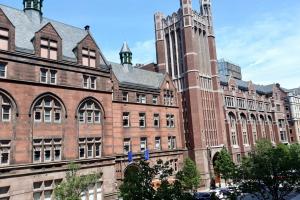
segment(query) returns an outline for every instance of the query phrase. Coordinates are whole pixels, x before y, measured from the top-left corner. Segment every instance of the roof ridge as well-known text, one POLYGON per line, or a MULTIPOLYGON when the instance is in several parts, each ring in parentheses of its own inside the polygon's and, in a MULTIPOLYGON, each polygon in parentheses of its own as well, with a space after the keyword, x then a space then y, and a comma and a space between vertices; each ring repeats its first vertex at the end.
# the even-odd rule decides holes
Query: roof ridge
POLYGON ((3 6, 8 8, 13 9, 17 11, 24 12, 23 10, 7 5, 3 5, 5 4, 0 3, 0 6, 3 6))

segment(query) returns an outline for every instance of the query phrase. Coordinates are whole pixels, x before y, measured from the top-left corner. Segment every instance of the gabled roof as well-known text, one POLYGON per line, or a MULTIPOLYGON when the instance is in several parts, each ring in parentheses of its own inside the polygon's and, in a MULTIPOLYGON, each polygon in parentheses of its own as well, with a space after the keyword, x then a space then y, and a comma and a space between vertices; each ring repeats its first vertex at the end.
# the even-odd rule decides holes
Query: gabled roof
MULTIPOLYGON (((265 85, 259 85, 255 84, 253 85, 255 89, 258 94, 272 94, 273 92, 273 88, 275 84, 265 85)), ((239 89, 244 90, 249 90, 249 82, 241 80, 234 79, 239 89)), ((228 85, 228 84, 230 77, 222 75, 220 75, 220 79, 221 85, 228 85)))
MULTIPOLYGON (((0 4, 0 7, 11 22, 15 28, 15 37, 16 51, 20 51, 30 53, 34 53, 34 48, 33 44, 30 40, 36 35, 34 34, 38 31, 48 23, 50 23, 58 33, 62 39, 62 47, 63 59, 76 62, 78 60, 72 50, 76 47, 78 43, 86 37, 88 33, 86 30, 69 25, 53 20, 43 17, 39 21, 38 17, 33 15, 33 19, 23 11, 0 4)), ((37 14, 36 12, 32 14, 37 14)))
POLYGON ((160 89, 161 86, 165 78, 165 75, 161 73, 152 72, 134 67, 130 65, 126 66, 121 65, 117 63, 111 62, 110 63, 112 67, 112 70, 119 82, 123 85, 131 86, 135 86, 143 88, 156 89, 160 89))

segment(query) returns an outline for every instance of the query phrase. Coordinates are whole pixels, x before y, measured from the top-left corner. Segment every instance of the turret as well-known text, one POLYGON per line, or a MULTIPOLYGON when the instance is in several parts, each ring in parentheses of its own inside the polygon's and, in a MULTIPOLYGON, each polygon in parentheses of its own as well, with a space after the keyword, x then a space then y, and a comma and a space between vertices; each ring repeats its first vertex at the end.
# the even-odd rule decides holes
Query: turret
POLYGON ((121 50, 119 54, 120 56, 121 64, 124 65, 132 65, 132 53, 128 46, 127 42, 124 42, 124 43, 121 50))
POLYGON ((34 10, 40 12, 41 15, 42 13, 43 0, 23 0, 24 10, 24 11, 29 10, 34 10))
POLYGON ((200 9, 201 15, 207 18, 209 26, 213 27, 211 26, 213 26, 212 21, 212 15, 211 4, 211 0, 200 0, 200 9))

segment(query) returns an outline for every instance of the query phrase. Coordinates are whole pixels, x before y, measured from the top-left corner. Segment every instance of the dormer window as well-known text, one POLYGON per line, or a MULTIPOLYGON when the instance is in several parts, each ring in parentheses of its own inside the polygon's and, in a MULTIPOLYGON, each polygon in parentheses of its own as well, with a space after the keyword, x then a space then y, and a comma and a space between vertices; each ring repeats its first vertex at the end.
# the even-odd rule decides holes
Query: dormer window
POLYGON ((41 40, 41 57, 44 58, 55 60, 57 60, 58 54, 58 45, 57 41, 52 40, 43 38, 41 40))
POLYGON ((95 50, 91 50, 86 48, 83 48, 82 51, 82 65, 85 66, 92 67, 96 67, 96 52, 95 50))
POLYGON ((9 48, 8 49, 9 41, 9 31, 6 29, 0 28, 0 49, 3 50, 8 50, 9 48))

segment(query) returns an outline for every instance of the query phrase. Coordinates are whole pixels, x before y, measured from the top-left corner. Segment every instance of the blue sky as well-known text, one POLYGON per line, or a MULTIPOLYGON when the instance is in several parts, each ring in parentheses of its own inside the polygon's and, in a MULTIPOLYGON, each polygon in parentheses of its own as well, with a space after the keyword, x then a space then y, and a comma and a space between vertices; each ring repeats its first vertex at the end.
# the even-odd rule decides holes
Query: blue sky
MULTIPOLYGON (((253 80, 253 82, 260 84, 268 84, 279 82, 283 87, 292 88, 300 86, 300 1, 296 0, 213 0, 214 23, 216 35, 218 58, 224 58, 242 66, 243 76, 245 80, 253 80)), ((46 17, 60 21, 80 27, 84 27, 87 24, 91 26, 91 30, 94 36, 107 59, 118 62, 118 53, 122 44, 125 39, 129 44, 134 54, 134 63, 146 63, 155 61, 154 30, 153 15, 156 11, 160 11, 168 15, 175 11, 179 8, 179 0, 75 0, 45 0, 43 10, 46 17)), ((0 3, 22 9, 22 0, 0 0, 0 3)), ((199 4, 198 0, 193 0, 194 9, 199 9, 199 4)))

